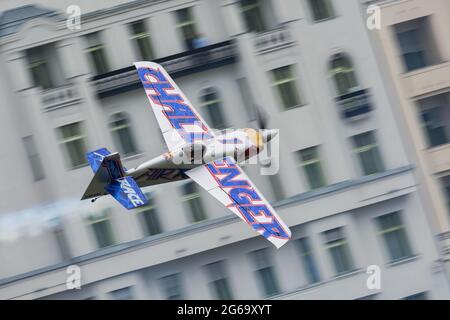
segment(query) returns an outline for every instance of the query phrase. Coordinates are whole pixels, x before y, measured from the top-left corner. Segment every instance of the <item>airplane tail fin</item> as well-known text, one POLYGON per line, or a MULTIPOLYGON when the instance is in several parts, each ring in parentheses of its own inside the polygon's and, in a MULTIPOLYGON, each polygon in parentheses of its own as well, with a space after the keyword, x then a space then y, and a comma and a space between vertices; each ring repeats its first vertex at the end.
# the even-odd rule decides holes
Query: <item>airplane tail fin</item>
POLYGON ((101 166, 102 162, 103 162, 104 158, 112 154, 110 151, 105 148, 103 148, 90 152, 86 153, 86 157, 94 173, 95 174, 101 166))
POLYGON ((102 148, 88 153, 87 152, 86 157, 94 173, 94 176, 84 194, 81 200, 99 197, 103 195, 110 194, 127 209, 131 209, 148 204, 148 201, 133 178, 124 174, 126 170, 122 165, 119 153, 112 153, 105 148, 102 148))

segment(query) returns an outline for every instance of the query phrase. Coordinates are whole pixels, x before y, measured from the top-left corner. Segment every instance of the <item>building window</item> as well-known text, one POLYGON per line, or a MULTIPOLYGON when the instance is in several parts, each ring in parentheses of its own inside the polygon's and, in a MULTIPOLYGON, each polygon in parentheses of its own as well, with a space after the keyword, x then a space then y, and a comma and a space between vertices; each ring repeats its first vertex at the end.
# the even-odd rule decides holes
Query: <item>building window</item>
MULTIPOLYGON (((273 174, 267 175, 269 182, 270 182, 273 199, 275 201, 280 201, 286 198, 285 195, 285 191, 279 173, 275 174, 273 174)), ((269 201, 273 202, 270 200, 269 200, 269 201)))
POLYGON ((110 126, 111 131, 113 135, 116 145, 118 146, 121 153, 126 156, 132 155, 137 153, 137 150, 135 142, 134 137, 131 131, 131 127, 129 118, 127 114, 122 112, 120 112, 115 114, 111 117, 110 126))
POLYGON ((428 142, 430 147, 436 147, 445 144, 449 143, 447 132, 447 128, 446 119, 443 108, 440 106, 436 107, 421 110, 421 115, 423 122, 424 129, 428 138, 428 142))
POLYGON ((414 29, 409 31, 399 32, 397 35, 399 43, 401 50, 401 54, 405 63, 407 71, 411 71, 422 68, 426 66, 424 49, 421 44, 420 33, 419 29, 414 29))
POLYGON ((450 184, 448 184, 445 188, 446 197, 447 199, 447 204, 450 211, 450 184))
POLYGON ((355 270, 354 264, 351 256, 349 247, 346 239, 343 232, 343 228, 339 227, 331 230, 329 230, 323 233, 325 240, 325 246, 329 253, 335 270, 336 275, 344 274, 355 270))
POLYGON ((55 42, 47 44, 25 50, 25 53, 31 77, 35 87, 39 87, 44 90, 54 88, 64 83, 64 77, 55 42))
POLYGON ((90 215, 87 221, 92 228, 98 248, 103 248, 114 244, 114 238, 110 218, 110 209, 106 209, 98 213, 90 215))
POLYGON ((162 286, 163 291, 167 300, 177 300, 184 299, 182 292, 181 282, 181 278, 180 274, 177 273, 160 278, 160 282, 162 286))
POLYGON ((146 196, 148 200, 148 205, 141 207, 140 215, 143 222, 144 232, 147 236, 155 235, 161 233, 162 231, 158 216, 158 212, 154 203, 152 194, 148 193, 147 192, 146 196))
POLYGON ((312 284, 316 283, 320 281, 320 276, 318 270, 310 244, 309 238, 305 237, 297 240, 297 244, 301 258, 301 262, 304 270, 306 274, 308 283, 312 284))
POLYGON ((59 139, 60 144, 62 147, 69 166, 71 168, 77 168, 86 164, 87 162, 85 156, 86 152, 85 141, 85 137, 82 132, 82 126, 81 122, 77 122, 59 127, 58 129, 59 139))
POLYGON ((264 291, 264 296, 269 297, 277 294, 280 292, 278 282, 275 275, 274 268, 271 263, 269 253, 267 248, 254 251, 250 253, 254 263, 256 269, 255 272, 260 283, 264 291))
POLYGON ((428 17, 422 17, 422 18, 406 21, 394 26, 394 31, 396 35, 401 57, 403 58, 405 68, 407 72, 423 68, 438 62, 440 59, 438 55, 437 48, 434 41, 429 19, 428 17))
POLYGON ((134 296, 132 291, 132 287, 127 287, 119 289, 110 292, 110 294, 114 300, 133 300, 134 298, 134 296))
POLYGON ((331 0, 308 0, 314 21, 319 21, 328 19, 334 17, 334 13, 333 6, 331 0))
POLYGON ((62 259, 65 260, 69 259, 71 256, 70 250, 67 239, 64 229, 63 220, 59 217, 58 217, 51 219, 49 222, 49 226, 51 231, 58 246, 61 256, 62 259))
POLYGON ((152 60, 154 57, 149 31, 148 33, 146 23, 143 19, 129 24, 132 35, 132 40, 137 50, 139 59, 148 61, 152 60))
POLYGON ((284 108, 285 109, 289 109, 297 107, 301 105, 300 97, 297 86, 295 77, 293 75, 292 66, 283 66, 285 67, 278 68, 271 71, 272 76, 273 86, 278 94, 284 108))
POLYGON ((384 215, 377 218, 377 222, 379 229, 380 234, 383 238, 385 244, 387 248, 389 254, 389 258, 390 262, 393 262, 407 258, 412 256, 412 254, 409 243, 406 233, 405 228, 401 220, 400 214, 397 212, 384 215))
POLYGON ((194 42, 198 35, 197 34, 195 22, 192 16, 192 8, 185 8, 176 11, 177 21, 177 28, 180 32, 183 38, 184 43, 187 50, 191 50, 195 48, 194 42))
POLYGON ((356 300, 377 300, 377 297, 380 295, 376 293, 377 294, 372 294, 365 296, 355 299, 356 300))
POLYGON ((54 87, 54 85, 50 70, 50 63, 49 58, 46 51, 45 46, 41 46, 33 48, 27 50, 26 53, 27 56, 29 69, 32 77, 33 83, 35 87, 39 87, 45 90, 54 87))
POLYGON ((335 86, 337 95, 342 96, 352 92, 356 90, 359 86, 353 66, 351 60, 345 55, 341 53, 334 55, 331 60, 330 65, 330 73, 333 79, 335 86))
POLYGON ((324 176, 320 159, 318 153, 318 146, 308 148, 298 151, 301 163, 300 165, 302 168, 306 176, 310 189, 314 189, 322 187, 326 185, 326 181, 324 176))
POLYGON ((218 92, 215 88, 210 87, 201 91, 200 95, 201 107, 205 112, 207 114, 210 126, 216 129, 223 129, 227 127, 222 110, 222 106, 218 92))
POLYGON ((215 262, 206 265, 208 272, 210 280, 210 287, 214 294, 216 299, 225 300, 229 300, 233 299, 233 295, 225 272, 225 263, 223 260, 215 262))
POLYGON ((446 198, 447 205, 450 212, 450 175, 443 178, 442 177, 442 182, 444 187, 444 191, 446 198))
POLYGON ((354 151, 357 155, 364 175, 368 175, 384 171, 384 166, 379 150, 374 133, 372 131, 353 136, 354 151))
POLYGON ((43 168, 41 159, 36 147, 33 136, 28 136, 23 138, 22 138, 29 164, 33 174, 34 181, 38 181, 44 179, 45 177, 44 168, 43 168))
POLYGON ((105 53, 105 49, 103 44, 101 41, 99 32, 95 32, 90 34, 86 35, 86 39, 88 47, 87 47, 86 51, 89 56, 90 64, 91 62, 92 72, 96 75, 104 74, 110 71, 107 59, 105 53))
POLYGON ((247 28, 247 32, 262 32, 267 30, 267 27, 263 17, 262 11, 261 4, 260 0, 240 0, 241 7, 241 11, 245 21, 247 28))
POLYGON ((191 222, 198 222, 206 219, 206 214, 204 210, 203 205, 200 198, 200 194, 198 192, 195 182, 189 182, 183 185, 184 200, 188 205, 190 209, 191 215, 191 222))
POLYGON ((422 292, 421 293, 413 294, 402 299, 404 300, 426 300, 428 299, 427 292, 422 292))

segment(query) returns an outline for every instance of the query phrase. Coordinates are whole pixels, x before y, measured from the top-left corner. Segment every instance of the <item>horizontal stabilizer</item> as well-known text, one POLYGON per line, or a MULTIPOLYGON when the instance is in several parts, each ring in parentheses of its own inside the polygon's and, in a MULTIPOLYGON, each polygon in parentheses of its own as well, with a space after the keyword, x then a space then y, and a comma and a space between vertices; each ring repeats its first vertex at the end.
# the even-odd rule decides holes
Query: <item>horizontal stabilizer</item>
POLYGON ((121 178, 117 179, 107 185, 106 185, 105 189, 119 202, 127 209, 132 209, 149 204, 147 199, 133 178, 129 176, 121 178))
POLYGON ((82 197, 82 200, 101 196, 107 194, 105 189, 106 185, 116 180, 125 176, 126 169, 122 166, 119 153, 110 153, 106 148, 103 148, 87 153, 86 157, 91 167, 95 174, 88 187, 82 197))

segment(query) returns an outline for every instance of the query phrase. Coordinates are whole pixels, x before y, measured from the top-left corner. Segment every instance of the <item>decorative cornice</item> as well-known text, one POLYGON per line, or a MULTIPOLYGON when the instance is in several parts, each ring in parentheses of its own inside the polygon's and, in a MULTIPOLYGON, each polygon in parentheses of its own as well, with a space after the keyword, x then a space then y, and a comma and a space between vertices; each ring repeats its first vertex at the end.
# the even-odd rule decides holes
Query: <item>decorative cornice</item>
MULTIPOLYGON (((218 67, 235 62, 237 58, 237 51, 233 41, 225 41, 201 48, 180 53, 155 60, 163 66, 171 76, 175 78, 181 76, 218 67)), ((140 82, 135 68, 132 66, 112 71, 108 73, 93 77, 92 84, 100 98, 102 98, 135 89, 140 87, 140 82)))
MULTIPOLYGON (((232 214, 201 222, 175 230, 152 236, 124 243, 119 244, 67 260, 63 262, 17 275, 6 278, 0 279, 0 287, 5 286, 14 282, 63 268, 73 264, 81 264, 96 259, 104 258, 109 255, 113 255, 157 244, 163 242, 175 240, 183 236, 206 230, 211 230, 222 226, 240 221, 239 217, 232 214)), ((273 206, 277 208, 288 205, 299 204, 327 194, 339 192, 352 187, 357 187, 361 185, 400 174, 405 174, 413 169, 411 165, 402 167, 354 180, 349 180, 330 186, 313 191, 302 193, 279 202, 274 203, 273 206)))

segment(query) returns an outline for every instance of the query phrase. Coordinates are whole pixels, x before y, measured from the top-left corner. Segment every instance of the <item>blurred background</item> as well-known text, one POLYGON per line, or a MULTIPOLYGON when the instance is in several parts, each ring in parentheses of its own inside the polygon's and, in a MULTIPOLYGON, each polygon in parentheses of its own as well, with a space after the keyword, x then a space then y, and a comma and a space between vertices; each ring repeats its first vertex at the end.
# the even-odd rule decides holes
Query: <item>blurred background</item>
POLYGON ((3 0, 0 4, 0 164, 3 169, 0 190, 0 299, 449 299, 450 211, 450 48, 449 25, 450 3, 445 0, 378 1, 350 0, 184 0, 13 1, 3 0), (192 182, 178 182, 144 189, 151 202, 148 206, 127 212, 108 195, 93 203, 79 200, 93 176, 84 156, 87 151, 103 147, 120 152, 125 167, 130 168, 167 150, 132 63, 140 60, 157 61, 163 65, 212 128, 257 127, 255 104, 265 111, 268 127, 280 129, 279 173, 261 176, 258 164, 244 169, 292 230, 292 240, 278 250, 192 182), (66 280, 72 275, 70 265, 80 268, 81 289, 71 289, 66 280), (370 285, 367 267, 374 266, 381 285, 370 285))

